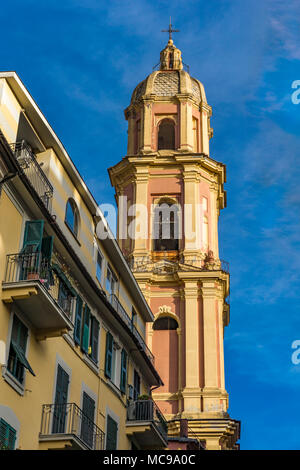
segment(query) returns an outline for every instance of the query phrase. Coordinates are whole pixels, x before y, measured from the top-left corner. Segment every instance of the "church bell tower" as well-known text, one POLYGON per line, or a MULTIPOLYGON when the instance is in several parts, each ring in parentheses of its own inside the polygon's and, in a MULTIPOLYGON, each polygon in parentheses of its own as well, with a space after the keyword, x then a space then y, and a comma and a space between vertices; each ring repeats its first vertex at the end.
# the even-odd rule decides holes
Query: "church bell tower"
POLYGON ((119 214, 118 238, 120 246, 155 317, 154 323, 148 325, 147 337, 148 345, 155 357, 155 364, 165 385, 153 391, 153 397, 169 422, 169 436, 173 438, 180 435, 182 419, 188 424, 189 437, 197 435, 198 439, 205 440, 207 449, 237 449, 238 445, 240 423, 228 416, 228 395, 225 388, 223 339, 224 329, 229 324, 229 271, 227 263, 219 259, 218 232, 218 219, 220 212, 226 205, 225 178, 225 165, 210 157, 209 141, 213 134, 210 123, 211 109, 207 102, 203 84, 191 76, 184 68, 180 51, 174 44, 171 35, 165 48, 161 51, 159 69, 153 72, 134 89, 129 107, 124 111, 128 124, 128 140, 127 155, 109 171, 112 184, 115 188, 119 214))

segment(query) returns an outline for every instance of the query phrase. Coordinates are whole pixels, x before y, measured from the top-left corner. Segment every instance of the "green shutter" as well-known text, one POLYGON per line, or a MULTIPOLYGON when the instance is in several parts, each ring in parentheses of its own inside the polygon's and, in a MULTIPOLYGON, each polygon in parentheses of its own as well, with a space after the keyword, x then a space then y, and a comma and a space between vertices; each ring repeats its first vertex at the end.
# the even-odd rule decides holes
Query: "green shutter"
POLYGON ((67 403, 67 399, 69 383, 69 376, 67 372, 58 364, 57 371, 56 391, 55 400, 55 404, 62 404, 67 403))
POLYGON ((35 376, 35 374, 26 358, 24 353, 20 347, 12 340, 11 345, 15 353, 18 360, 22 365, 24 367, 29 370, 30 373, 34 376, 35 376))
POLYGON ((81 339, 81 334, 82 318, 82 314, 83 302, 80 296, 78 295, 77 294, 76 309, 75 319, 74 334, 74 339, 75 343, 80 345, 81 339))
POLYGON ((49 263, 50 265, 53 249, 53 236, 47 236, 49 237, 45 237, 42 239, 41 250, 43 258, 47 260, 49 263))
POLYGON ((27 221, 25 224, 25 228, 23 244, 23 251, 27 252, 28 251, 40 251, 41 247, 43 234, 44 224, 44 220, 37 220, 35 221, 27 221))
POLYGON ((27 328, 16 315, 14 315, 13 322, 11 337, 10 350, 9 356, 13 355, 15 359, 11 365, 12 367, 10 371, 19 381, 23 381, 23 367, 29 370, 30 373, 35 376, 35 374, 32 369, 26 357, 26 351, 28 332, 27 328), (21 363, 22 369, 17 365, 21 363))
POLYGON ((90 310, 87 304, 85 304, 84 313, 83 327, 82 342, 81 346, 83 351, 87 353, 88 353, 89 346, 90 326, 90 310))
POLYGON ((99 333, 99 324, 98 320, 94 317, 92 317, 91 320, 91 357, 96 364, 98 361, 98 353, 99 333))
POLYGON ((122 393, 125 393, 126 391, 127 377, 127 354, 125 350, 123 349, 122 348, 121 359, 121 370, 120 385, 120 389, 122 393))
POLYGON ((112 370, 112 364, 113 344, 113 338, 109 331, 108 333, 107 331, 106 340, 106 347, 105 366, 105 375, 110 378, 111 378, 112 370))
POLYGON ((16 436, 16 430, 8 424, 5 420, 1 418, 0 421, 0 450, 4 449, 13 450, 14 450, 15 446, 16 436))
POLYGON ((65 432, 66 421, 67 417, 67 403, 69 384, 69 375, 58 363, 57 372, 55 400, 55 402, 52 425, 52 433, 55 434, 57 433, 62 434, 65 432))
POLYGON ((108 415, 107 418, 107 427, 106 446, 106 450, 117 450, 117 441, 118 425, 116 421, 108 415))
POLYGON ((94 425, 95 405, 95 401, 87 394, 83 391, 82 414, 81 431, 80 435, 82 440, 92 449, 94 448, 94 444, 97 438, 94 434, 94 425))

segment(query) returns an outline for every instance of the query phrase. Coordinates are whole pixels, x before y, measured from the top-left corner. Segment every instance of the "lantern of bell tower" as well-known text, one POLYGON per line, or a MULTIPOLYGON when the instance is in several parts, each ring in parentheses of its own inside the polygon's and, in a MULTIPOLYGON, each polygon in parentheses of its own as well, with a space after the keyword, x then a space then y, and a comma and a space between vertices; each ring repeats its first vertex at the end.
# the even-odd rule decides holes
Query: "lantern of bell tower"
POLYGON ((223 338, 224 328, 229 322, 229 272, 227 264, 219 259, 218 234, 218 220, 220 212, 226 205, 225 180, 225 165, 209 157, 209 141, 213 133, 210 126, 211 108, 208 104, 202 83, 193 77, 184 69, 180 51, 169 38, 167 46, 161 51, 159 69, 154 71, 134 89, 129 107, 125 111, 125 116, 128 121, 128 140, 127 155, 117 164, 109 170, 111 181, 116 191, 119 214, 118 240, 121 248, 155 316, 154 324, 149 324, 147 335, 148 345, 155 357, 155 364, 164 382, 164 386, 156 390, 152 395, 169 421, 169 436, 179 436, 181 419, 188 420, 188 427, 211 449, 236 448, 236 442, 239 437, 239 422, 231 419, 228 413, 228 395, 225 388, 223 338))

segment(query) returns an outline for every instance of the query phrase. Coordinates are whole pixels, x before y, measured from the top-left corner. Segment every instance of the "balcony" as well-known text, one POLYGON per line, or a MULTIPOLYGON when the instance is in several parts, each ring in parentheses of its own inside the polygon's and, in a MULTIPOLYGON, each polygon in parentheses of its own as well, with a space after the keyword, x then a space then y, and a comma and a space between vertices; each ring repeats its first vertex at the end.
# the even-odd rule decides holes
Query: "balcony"
POLYGON ((47 404, 42 406, 42 413, 41 430, 39 436, 39 440, 43 449, 63 449, 61 448, 88 450, 104 450, 105 433, 91 420, 82 411, 75 403, 64 403, 62 404, 47 404))
POLYGON ((160 448, 165 448, 167 445, 167 441, 168 425, 163 415, 154 401, 150 399, 148 400, 139 400, 130 402, 127 409, 126 433, 128 437, 133 436, 141 449, 160 448))
POLYGON ((138 341, 141 350, 144 351, 151 362, 154 363, 154 357, 150 350, 147 346, 144 340, 140 334, 137 329, 133 324, 131 319, 121 304, 118 298, 114 294, 110 294, 110 302, 111 304, 119 315, 127 325, 130 329, 138 341))
POLYGON ((111 294, 109 298, 111 304, 122 319, 127 325, 131 330, 132 324, 131 318, 130 318, 125 310, 119 300, 116 296, 115 294, 111 294))
POLYGON ((37 252, 35 253, 27 253, 11 254, 7 255, 6 267, 4 279, 2 285, 2 301, 8 304, 12 303, 16 304, 33 325, 37 337, 41 339, 54 336, 60 336, 72 328, 72 302, 70 298, 62 298, 60 294, 59 283, 58 277, 54 275, 53 270, 49 265, 48 261, 42 258, 41 253, 37 252))
POLYGON ((23 141, 11 144, 10 145, 19 164, 22 172, 26 177, 49 212, 51 211, 51 206, 53 194, 53 188, 51 184, 37 161, 35 156, 30 147, 24 140, 23 141))

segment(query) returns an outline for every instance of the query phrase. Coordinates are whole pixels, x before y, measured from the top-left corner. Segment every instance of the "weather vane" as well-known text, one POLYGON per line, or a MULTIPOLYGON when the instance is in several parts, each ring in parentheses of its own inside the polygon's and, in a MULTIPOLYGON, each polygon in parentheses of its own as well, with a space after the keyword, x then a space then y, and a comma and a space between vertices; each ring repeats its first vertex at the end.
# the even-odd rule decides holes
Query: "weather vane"
POLYGON ((180 32, 180 30, 176 29, 172 29, 171 19, 171 15, 170 17, 170 21, 169 28, 166 30, 161 30, 161 32, 168 32, 169 34, 169 40, 172 40, 172 33, 175 32, 180 32))

